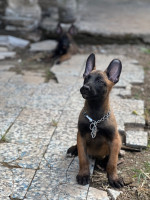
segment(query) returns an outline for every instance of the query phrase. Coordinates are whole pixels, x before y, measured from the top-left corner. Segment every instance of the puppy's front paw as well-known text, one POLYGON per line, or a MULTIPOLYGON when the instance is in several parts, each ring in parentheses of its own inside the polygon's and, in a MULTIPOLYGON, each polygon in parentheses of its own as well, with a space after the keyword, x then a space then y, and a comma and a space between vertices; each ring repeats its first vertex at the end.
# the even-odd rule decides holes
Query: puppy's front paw
POLYGON ((78 155, 77 145, 70 147, 67 151, 67 157, 74 157, 78 155))
POLYGON ((115 179, 113 180, 112 178, 108 178, 109 182, 110 185, 115 188, 120 188, 124 186, 124 182, 122 178, 115 179))
POLYGON ((90 179, 90 175, 79 175, 79 173, 76 177, 76 179, 78 183, 78 184, 83 185, 87 185, 88 184, 90 179))

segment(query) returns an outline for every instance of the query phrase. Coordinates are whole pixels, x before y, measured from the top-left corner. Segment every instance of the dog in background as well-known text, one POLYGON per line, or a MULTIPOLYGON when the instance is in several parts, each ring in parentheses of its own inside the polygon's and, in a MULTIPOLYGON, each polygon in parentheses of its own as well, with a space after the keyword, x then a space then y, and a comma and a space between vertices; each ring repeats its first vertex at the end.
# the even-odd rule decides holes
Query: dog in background
POLYGON ((56 32, 58 36, 59 34, 58 44, 56 48, 53 53, 52 57, 55 61, 56 59, 56 63, 59 64, 62 62, 71 58, 71 55, 76 54, 78 50, 76 45, 73 39, 73 36, 75 36, 77 32, 77 30, 75 26, 73 25, 72 24, 70 28, 69 28, 67 32, 63 30, 62 26, 59 23, 56 29, 56 32))
POLYGON ((78 155, 79 159, 79 172, 76 178, 78 183, 82 185, 85 185, 89 183, 90 177, 89 163, 88 156, 92 156, 93 157, 101 160, 105 159, 105 167, 109 183, 113 187, 119 188, 124 186, 123 179, 119 179, 117 173, 117 166, 118 156, 121 146, 121 139, 119 134, 115 117, 113 111, 110 107, 109 99, 109 95, 112 88, 118 81, 121 73, 122 67, 121 61, 117 59, 112 60, 111 62, 104 72, 96 69, 95 64, 95 55, 91 54, 87 59, 86 64, 85 71, 83 75, 84 79, 84 83, 80 90, 82 96, 85 100, 84 106, 79 116, 78 125, 77 141, 77 145, 73 146, 68 149, 67 153, 75 156, 78 155))

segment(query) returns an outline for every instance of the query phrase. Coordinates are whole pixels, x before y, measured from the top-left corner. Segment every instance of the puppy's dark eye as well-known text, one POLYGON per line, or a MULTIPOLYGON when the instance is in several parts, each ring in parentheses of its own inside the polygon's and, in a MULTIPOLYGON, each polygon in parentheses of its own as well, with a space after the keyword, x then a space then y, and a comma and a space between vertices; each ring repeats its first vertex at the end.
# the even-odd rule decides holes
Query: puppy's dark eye
POLYGON ((97 77, 96 82, 100 83, 104 83, 103 82, 101 78, 98 78, 97 77))
POLYGON ((89 75, 85 77, 84 82, 86 82, 90 79, 90 75, 89 75))

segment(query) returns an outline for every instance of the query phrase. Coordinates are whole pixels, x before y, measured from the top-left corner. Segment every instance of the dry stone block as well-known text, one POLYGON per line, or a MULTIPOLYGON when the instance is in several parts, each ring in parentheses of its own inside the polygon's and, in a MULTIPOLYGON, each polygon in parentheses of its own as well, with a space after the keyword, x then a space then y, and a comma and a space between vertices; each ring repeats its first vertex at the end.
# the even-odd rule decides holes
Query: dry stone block
POLYGON ((147 132, 141 131, 127 131, 126 134, 126 145, 129 146, 137 148, 146 148, 147 146, 148 140, 148 136, 147 132))
POLYGON ((97 188, 90 187, 89 190, 87 198, 87 200, 109 200, 109 198, 107 194, 107 192, 104 192, 106 191, 95 189, 97 188))
POLYGON ((0 38, 0 45, 8 47, 10 49, 16 48, 16 47, 20 48, 24 48, 28 46, 29 44, 29 42, 30 41, 26 40, 12 36, 8 35, 9 36, 5 36, 1 35, 0 38))
POLYGON ((0 60, 2 60, 6 58, 14 58, 16 56, 16 52, 0 52, 0 60))
POLYGON ((122 193, 121 191, 117 191, 112 189, 108 189, 107 191, 110 196, 112 200, 116 200, 118 196, 122 193))
POLYGON ((30 51, 34 52, 39 51, 51 51, 55 49, 57 44, 57 42, 53 40, 44 40, 46 41, 42 41, 35 43, 31 44, 31 46, 30 51))

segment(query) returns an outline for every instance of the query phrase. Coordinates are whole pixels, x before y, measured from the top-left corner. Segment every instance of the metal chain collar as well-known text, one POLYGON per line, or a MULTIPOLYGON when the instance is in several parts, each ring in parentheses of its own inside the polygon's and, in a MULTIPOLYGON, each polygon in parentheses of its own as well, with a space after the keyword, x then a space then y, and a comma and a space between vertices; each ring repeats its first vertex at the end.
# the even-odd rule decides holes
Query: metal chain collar
POLYGON ((100 122, 104 121, 108 119, 110 115, 110 111, 108 111, 108 113, 102 117, 102 118, 97 121, 94 120, 88 116, 86 112, 83 112, 84 117, 85 117, 89 120, 90 124, 89 129, 90 127, 91 133, 91 137, 94 138, 96 137, 97 131, 97 124, 102 123, 100 122))

